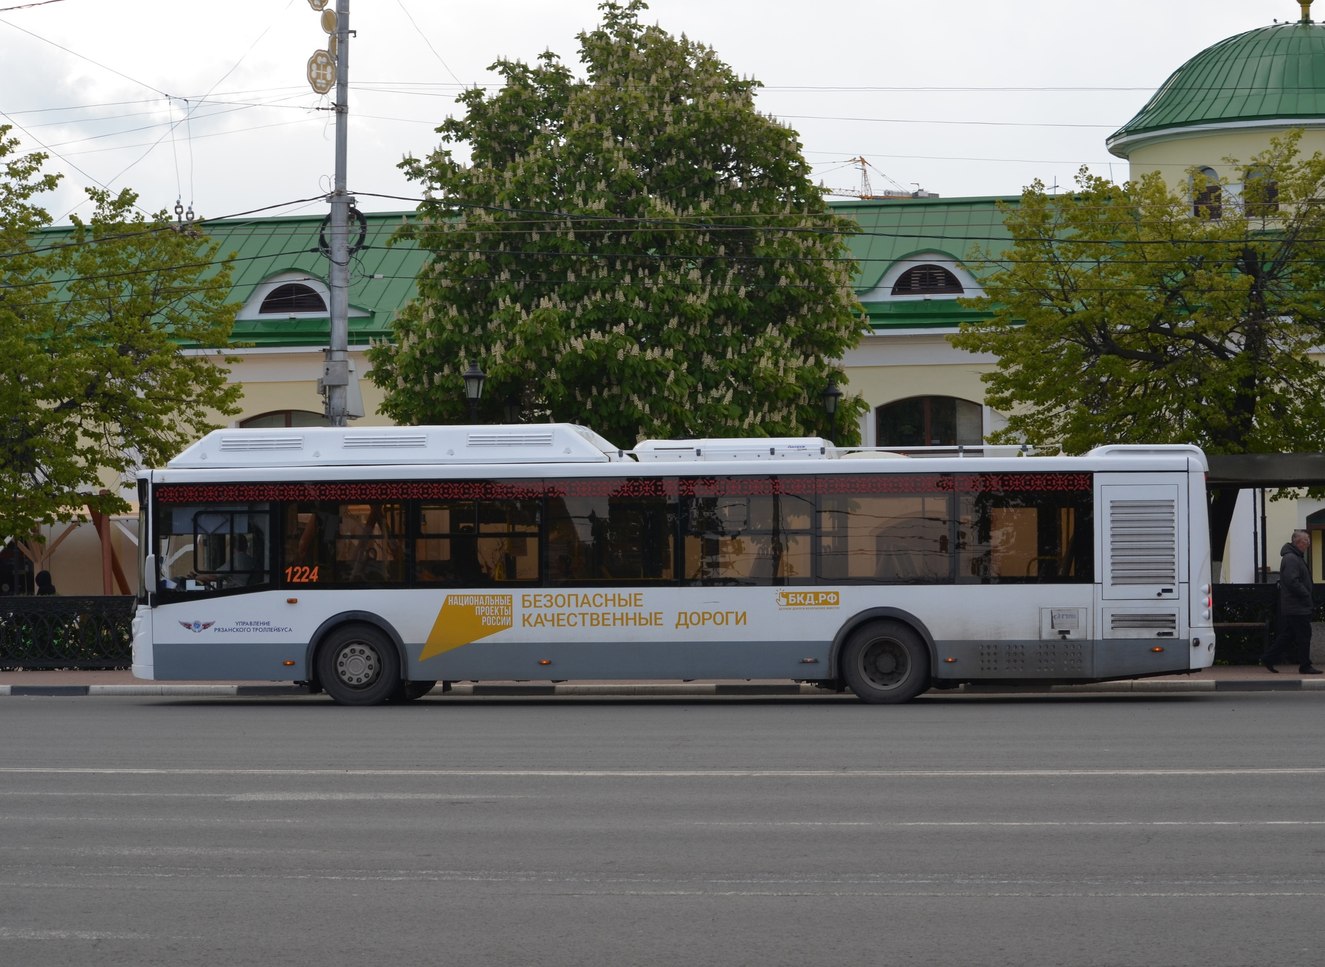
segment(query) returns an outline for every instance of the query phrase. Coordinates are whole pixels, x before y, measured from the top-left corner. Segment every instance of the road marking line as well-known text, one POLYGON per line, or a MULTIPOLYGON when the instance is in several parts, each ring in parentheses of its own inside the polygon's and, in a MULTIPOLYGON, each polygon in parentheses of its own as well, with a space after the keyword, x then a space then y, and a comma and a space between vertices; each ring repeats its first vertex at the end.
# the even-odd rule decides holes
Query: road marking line
POLYGON ((1134 777, 1143 778, 1252 776, 1325 776, 1325 767, 1100 769, 910 770, 786 770, 766 769, 658 770, 486 769, 308 769, 288 768, 254 769, 47 767, 0 767, 0 775, 55 775, 200 776, 375 777, 512 778, 600 778, 604 779, 677 778, 805 778, 809 779, 990 778, 1134 777))
POLYGON ((143 933, 53 929, 32 929, 0 927, 0 941, 42 941, 63 940, 86 941, 131 940, 149 940, 149 935, 143 933))
POLYGON ((763 829, 783 827, 866 827, 885 828, 930 827, 952 828, 1023 827, 1041 828, 1048 827, 1287 827, 1304 827, 1325 826, 1325 821, 1286 820, 1282 821, 1247 820, 1201 821, 1174 821, 1121 820, 1117 821, 822 821, 769 822, 746 821, 695 821, 686 825, 735 828, 748 827, 763 829))

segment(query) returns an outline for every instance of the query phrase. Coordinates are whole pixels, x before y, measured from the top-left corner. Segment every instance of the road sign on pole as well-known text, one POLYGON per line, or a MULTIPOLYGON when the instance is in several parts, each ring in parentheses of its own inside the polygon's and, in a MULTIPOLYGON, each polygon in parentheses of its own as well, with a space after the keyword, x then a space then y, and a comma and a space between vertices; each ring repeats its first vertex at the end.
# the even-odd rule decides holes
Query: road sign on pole
POLYGON ((336 83, 337 77, 336 64, 328 51, 321 49, 314 51, 308 62, 307 69, 307 78, 311 87, 316 93, 323 95, 328 94, 336 83))

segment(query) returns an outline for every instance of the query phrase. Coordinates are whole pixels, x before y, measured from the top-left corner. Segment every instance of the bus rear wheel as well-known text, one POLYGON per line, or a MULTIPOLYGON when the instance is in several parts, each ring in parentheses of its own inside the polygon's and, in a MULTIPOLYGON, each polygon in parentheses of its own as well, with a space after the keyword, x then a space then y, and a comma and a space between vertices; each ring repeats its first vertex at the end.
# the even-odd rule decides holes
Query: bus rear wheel
POLYGON ((365 626, 347 626, 334 630, 319 649, 317 663, 320 685, 336 703, 346 705, 374 705, 388 701, 401 687, 399 656, 395 647, 381 631, 365 626))
POLYGON ((930 665, 928 650, 915 631, 905 624, 895 621, 879 621, 870 623, 852 633, 843 651, 842 674, 851 690, 863 701, 874 704, 894 704, 909 701, 929 687, 930 665))

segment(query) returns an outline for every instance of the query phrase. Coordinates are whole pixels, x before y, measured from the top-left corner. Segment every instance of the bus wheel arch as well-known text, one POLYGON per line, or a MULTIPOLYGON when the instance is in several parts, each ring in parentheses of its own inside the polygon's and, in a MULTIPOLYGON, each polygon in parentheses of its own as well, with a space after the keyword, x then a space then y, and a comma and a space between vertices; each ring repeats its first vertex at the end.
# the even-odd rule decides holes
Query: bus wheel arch
POLYGON ((398 698, 404 687, 404 657, 399 639, 392 629, 366 615, 343 615, 324 625, 313 638, 309 663, 315 674, 313 686, 324 691, 339 705, 376 705, 398 698))
POLYGON ((834 666, 843 680, 862 701, 874 704, 894 704, 908 701, 930 688, 933 663, 933 643, 924 625, 908 613, 895 609, 875 609, 861 615, 841 632, 835 645, 834 666))

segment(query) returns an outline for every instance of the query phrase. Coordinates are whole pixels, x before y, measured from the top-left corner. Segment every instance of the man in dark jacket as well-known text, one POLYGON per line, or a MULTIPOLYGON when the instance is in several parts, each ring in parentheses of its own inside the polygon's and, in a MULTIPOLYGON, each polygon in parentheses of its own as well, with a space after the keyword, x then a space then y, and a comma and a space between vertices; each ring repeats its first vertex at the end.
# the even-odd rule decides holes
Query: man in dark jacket
POLYGON ((1283 545, 1280 569, 1277 632, 1273 643, 1260 661, 1269 671, 1277 673, 1276 662, 1288 655, 1290 660, 1297 660, 1300 674, 1321 674, 1320 670, 1311 665, 1310 647, 1312 634, 1311 619, 1313 608, 1312 578, 1305 554, 1310 545, 1309 535, 1303 530, 1295 530, 1289 543, 1283 545))

